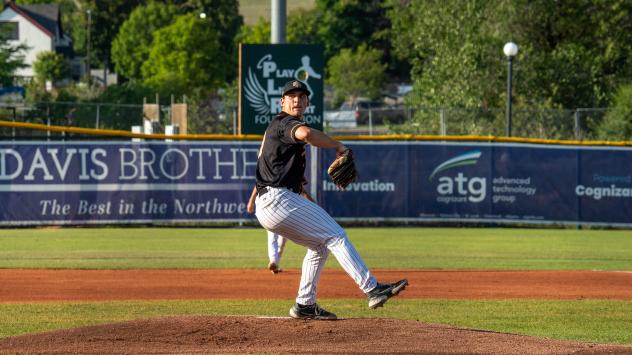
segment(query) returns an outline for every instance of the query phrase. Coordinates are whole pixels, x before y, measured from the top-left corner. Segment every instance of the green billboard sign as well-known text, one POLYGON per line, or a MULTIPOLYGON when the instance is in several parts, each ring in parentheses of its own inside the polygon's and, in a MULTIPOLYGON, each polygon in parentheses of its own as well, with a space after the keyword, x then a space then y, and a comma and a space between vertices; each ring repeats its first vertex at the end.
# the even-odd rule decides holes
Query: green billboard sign
POLYGON ((286 82, 297 79, 306 83, 311 93, 309 106, 304 115, 304 121, 314 128, 322 130, 323 126, 323 93, 324 71, 323 48, 319 45, 267 44, 268 45, 242 44, 240 48, 240 79, 239 130, 241 134, 262 134, 273 118, 280 113, 280 103, 282 88, 286 82))

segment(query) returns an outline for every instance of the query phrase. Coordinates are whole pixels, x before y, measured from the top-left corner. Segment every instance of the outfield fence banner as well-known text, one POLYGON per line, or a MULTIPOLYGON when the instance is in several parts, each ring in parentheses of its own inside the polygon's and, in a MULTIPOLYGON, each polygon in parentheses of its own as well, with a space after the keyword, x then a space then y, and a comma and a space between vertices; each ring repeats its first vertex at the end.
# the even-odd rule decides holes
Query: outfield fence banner
MULTIPOLYGON (((326 168, 334 158, 333 150, 307 150, 310 190, 324 208, 339 221, 455 222, 632 226, 632 175, 626 163, 632 160, 632 148, 571 145, 521 144, 513 143, 403 142, 348 141, 344 143, 353 149, 360 178, 344 190, 339 190, 327 176, 326 168), (318 151, 318 158, 311 160, 314 151, 318 151)), ((7 142, 0 142, 0 226, 29 225, 186 222, 254 222, 254 216, 246 212, 246 203, 254 185, 259 141, 171 142, 7 142)))
POLYGON ((628 165, 632 158, 632 148, 489 143, 407 142, 346 142, 353 149, 360 178, 342 191, 336 188, 326 176, 327 163, 334 159, 333 151, 321 154, 320 191, 319 201, 325 209, 339 220, 373 221, 378 220, 411 221, 552 224, 632 225, 632 173, 628 165))
POLYGON ((126 142, 55 143, 49 142, 4 142, 0 144, 0 224, 8 225, 115 223, 145 223, 165 221, 230 221, 254 218, 246 212, 246 205, 254 184, 259 142, 178 142, 126 142))

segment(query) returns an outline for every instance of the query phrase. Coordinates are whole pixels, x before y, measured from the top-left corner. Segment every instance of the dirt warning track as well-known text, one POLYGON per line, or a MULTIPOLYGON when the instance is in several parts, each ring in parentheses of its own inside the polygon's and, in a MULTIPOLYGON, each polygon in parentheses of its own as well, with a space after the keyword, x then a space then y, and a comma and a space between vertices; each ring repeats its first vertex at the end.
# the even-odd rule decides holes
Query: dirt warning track
MULTIPOLYGON (((0 274, 0 302, 93 301, 124 300, 180 299, 294 299, 300 279, 300 270, 290 270, 274 275, 265 270, 231 269, 201 270, 87 270, 1 269, 0 274)), ((607 299, 632 300, 632 272, 582 271, 473 271, 451 270, 375 270, 374 274, 380 281, 387 282, 407 278, 411 284, 400 297, 407 298, 491 299, 607 299)), ((342 270, 328 269, 323 272, 319 289, 319 298, 360 298, 364 297, 352 281, 342 270)))

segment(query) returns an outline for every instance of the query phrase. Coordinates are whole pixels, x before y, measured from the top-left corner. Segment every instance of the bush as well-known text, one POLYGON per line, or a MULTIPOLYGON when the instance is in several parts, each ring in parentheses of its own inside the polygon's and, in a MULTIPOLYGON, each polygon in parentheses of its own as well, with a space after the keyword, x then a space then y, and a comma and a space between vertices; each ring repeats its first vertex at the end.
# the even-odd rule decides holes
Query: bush
POLYGON ((632 84, 627 84, 619 87, 614 99, 614 104, 605 116, 602 122, 598 128, 598 138, 604 140, 632 140, 632 84))
POLYGON ((68 77, 70 73, 70 65, 67 59, 60 54, 50 51, 39 52, 33 65, 35 73, 36 80, 44 83, 48 81, 56 82, 68 77))

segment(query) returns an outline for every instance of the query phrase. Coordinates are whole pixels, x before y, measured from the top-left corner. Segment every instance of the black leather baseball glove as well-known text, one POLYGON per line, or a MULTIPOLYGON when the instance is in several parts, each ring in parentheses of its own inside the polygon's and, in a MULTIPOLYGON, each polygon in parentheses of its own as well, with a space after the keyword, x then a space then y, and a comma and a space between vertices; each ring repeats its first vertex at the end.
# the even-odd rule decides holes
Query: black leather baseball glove
POLYGON ((351 149, 346 149, 343 153, 339 154, 329 167, 328 169, 328 173, 335 185, 341 189, 345 188, 352 182, 356 180, 357 176, 357 172, 354 161, 353 155, 351 149))

